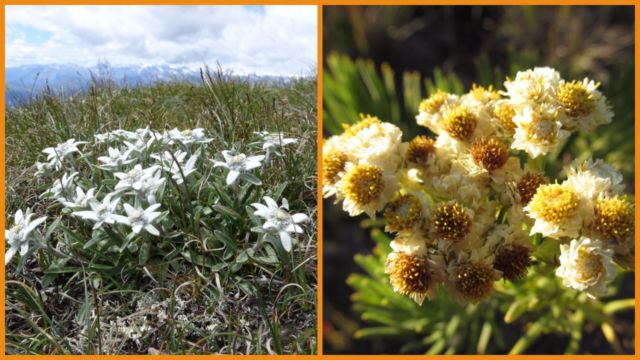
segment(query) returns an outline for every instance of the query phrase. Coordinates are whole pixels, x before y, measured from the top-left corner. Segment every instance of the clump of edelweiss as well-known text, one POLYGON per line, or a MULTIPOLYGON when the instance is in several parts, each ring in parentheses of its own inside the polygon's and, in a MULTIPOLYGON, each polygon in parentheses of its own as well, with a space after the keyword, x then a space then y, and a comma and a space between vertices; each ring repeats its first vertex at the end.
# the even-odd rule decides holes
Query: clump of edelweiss
MULTIPOLYGON (((135 252, 143 246, 150 246, 174 230, 175 222, 163 220, 175 210, 175 205, 166 200, 170 191, 182 193, 188 191, 190 184, 201 188, 220 181, 228 186, 244 181, 259 186, 265 154, 246 155, 235 150, 225 150, 221 152, 224 162, 207 157, 207 148, 214 140, 201 128, 181 130, 177 129, 160 132, 146 128, 133 131, 120 129, 95 135, 94 142, 70 140, 45 149, 46 162, 38 162, 36 175, 50 181, 50 186, 40 197, 59 204, 64 215, 75 219, 92 230, 95 239, 111 239, 88 242, 86 246, 104 247, 105 252, 119 253, 125 250, 135 252), (94 153, 95 164, 90 163, 94 153), (219 173, 216 168, 227 169, 219 173)), ((33 231, 47 220, 46 216, 31 220, 34 215, 29 208, 24 214, 20 209, 14 215, 15 223, 4 232, 8 244, 4 262, 8 265, 16 253, 26 256, 31 248, 45 247, 33 231)), ((289 214, 287 200, 283 199, 283 205, 279 208, 271 198, 266 198, 268 207, 260 211, 264 205, 255 204, 258 215, 265 218, 264 230, 278 235, 287 251, 291 250, 292 242, 290 234, 304 232, 299 224, 309 219, 305 214, 289 214)), ((274 156, 284 156, 276 150, 282 146, 296 144, 298 139, 285 137, 283 133, 257 132, 258 139, 254 143, 259 150, 274 156)), ((236 186, 230 190, 232 196, 239 196, 236 186)), ((58 251, 58 255, 70 256, 58 251)))
POLYGON ((527 275, 535 248, 530 238, 539 233, 545 241, 561 242, 557 274, 565 285, 593 296, 605 293, 606 286, 616 274, 614 258, 633 255, 633 205, 623 194, 622 174, 600 160, 584 162, 565 169, 567 179, 550 180, 533 159, 556 153, 573 131, 591 131, 597 126, 611 122, 613 113, 597 83, 590 80, 566 81, 552 68, 536 68, 518 73, 514 79, 506 79, 504 92, 475 85, 467 94, 459 95, 438 91, 422 102, 415 120, 435 134, 435 138, 422 135, 403 143, 400 129, 373 116, 364 116, 354 125, 346 126, 343 133, 325 140, 323 146, 323 191, 325 197, 334 197, 352 217, 364 213, 372 217, 382 213, 386 222, 385 230, 395 234, 385 268, 394 291, 408 296, 420 304, 435 294, 435 289, 442 284, 459 303, 477 303, 491 295, 496 279, 515 281, 527 275))

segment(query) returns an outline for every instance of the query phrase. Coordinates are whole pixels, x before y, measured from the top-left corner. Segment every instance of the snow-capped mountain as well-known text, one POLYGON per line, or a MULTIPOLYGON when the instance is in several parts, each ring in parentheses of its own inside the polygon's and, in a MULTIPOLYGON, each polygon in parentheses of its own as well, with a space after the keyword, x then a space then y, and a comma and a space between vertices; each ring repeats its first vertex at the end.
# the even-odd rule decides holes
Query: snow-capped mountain
MULTIPOLYGON (((151 84, 158 81, 188 81, 198 85, 201 81, 199 69, 168 65, 134 66, 111 66, 107 64, 100 64, 90 67, 86 67, 70 64, 50 64, 44 65, 36 64, 5 68, 5 98, 7 106, 13 106, 34 97, 38 96, 47 86, 57 94, 69 96, 86 90, 91 82, 99 82, 111 81, 120 86, 142 86, 151 84)), ((292 78, 270 76, 252 75, 238 76, 254 82, 264 81, 275 84, 283 83, 288 81, 292 78)))

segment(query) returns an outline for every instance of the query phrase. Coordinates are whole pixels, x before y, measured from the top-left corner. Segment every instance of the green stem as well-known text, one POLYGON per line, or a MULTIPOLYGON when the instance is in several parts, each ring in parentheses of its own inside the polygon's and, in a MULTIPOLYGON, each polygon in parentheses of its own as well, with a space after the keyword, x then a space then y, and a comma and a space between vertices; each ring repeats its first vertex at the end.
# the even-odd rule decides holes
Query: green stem
POLYGON ((603 308, 603 312, 608 315, 611 315, 617 312, 621 311, 630 310, 634 309, 635 305, 635 299, 622 299, 618 300, 612 301, 606 304, 603 308))

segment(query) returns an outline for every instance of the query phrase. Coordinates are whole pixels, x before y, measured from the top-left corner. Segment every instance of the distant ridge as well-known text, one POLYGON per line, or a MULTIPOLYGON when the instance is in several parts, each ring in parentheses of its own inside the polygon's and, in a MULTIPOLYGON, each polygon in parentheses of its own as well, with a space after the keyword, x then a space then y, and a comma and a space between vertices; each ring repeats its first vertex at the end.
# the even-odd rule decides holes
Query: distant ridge
MULTIPOLYGON (((185 81, 197 84, 201 83, 200 70, 177 66, 165 65, 139 66, 121 66, 113 67, 108 64, 101 63, 91 67, 86 67, 70 64, 24 65, 6 68, 5 75, 5 102, 8 107, 15 106, 32 98, 38 97, 47 86, 58 95, 69 96, 86 91, 91 84, 111 82, 118 86, 147 86, 159 81, 185 81)), ((249 74, 239 75, 228 73, 228 77, 245 79, 253 83, 263 82, 273 85, 282 85, 300 77, 249 74)))

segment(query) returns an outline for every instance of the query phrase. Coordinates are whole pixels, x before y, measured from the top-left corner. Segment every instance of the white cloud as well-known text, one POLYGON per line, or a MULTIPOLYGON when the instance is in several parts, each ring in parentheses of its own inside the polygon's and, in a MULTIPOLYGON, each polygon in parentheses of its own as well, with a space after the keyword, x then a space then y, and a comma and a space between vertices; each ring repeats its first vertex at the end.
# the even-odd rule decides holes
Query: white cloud
POLYGON ((76 64, 86 66, 93 66, 99 61, 108 61, 112 66, 131 65, 176 65, 196 68, 204 64, 214 66, 219 61, 223 69, 241 73, 278 74, 283 75, 307 73, 317 66, 317 15, 315 6, 266 6, 252 9, 242 6, 6 6, 6 63, 8 67, 26 64, 76 64))

